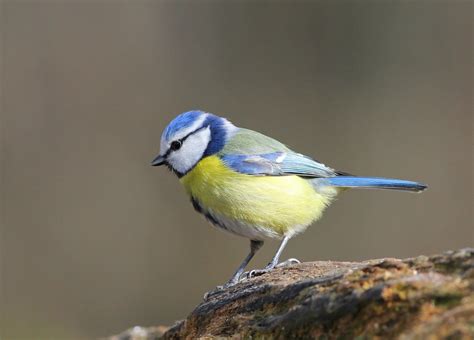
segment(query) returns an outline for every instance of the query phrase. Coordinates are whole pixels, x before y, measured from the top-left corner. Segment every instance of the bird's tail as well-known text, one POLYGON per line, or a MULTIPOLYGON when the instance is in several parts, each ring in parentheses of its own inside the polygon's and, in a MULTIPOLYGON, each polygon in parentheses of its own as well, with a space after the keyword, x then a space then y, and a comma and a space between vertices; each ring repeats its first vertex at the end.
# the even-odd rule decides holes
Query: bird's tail
POLYGON ((381 189, 388 189, 405 191, 420 192, 426 189, 428 187, 423 184, 411 181, 396 179, 369 177, 343 176, 338 176, 336 177, 324 178, 325 184, 335 187, 348 188, 358 188, 381 189))

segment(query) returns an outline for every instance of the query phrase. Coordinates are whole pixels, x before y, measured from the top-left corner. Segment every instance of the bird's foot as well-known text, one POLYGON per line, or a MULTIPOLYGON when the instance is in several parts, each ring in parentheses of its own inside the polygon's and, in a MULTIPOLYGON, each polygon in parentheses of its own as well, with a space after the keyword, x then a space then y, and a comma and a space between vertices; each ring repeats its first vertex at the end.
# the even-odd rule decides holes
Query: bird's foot
POLYGON ((213 296, 220 294, 224 289, 225 289, 223 285, 222 285, 215 287, 213 290, 209 291, 204 294, 203 299, 206 300, 213 296))
POLYGON ((283 262, 276 264, 270 263, 263 269, 257 269, 246 272, 242 274, 241 279, 249 279, 255 277, 260 276, 266 273, 267 273, 275 268, 280 268, 290 266, 292 265, 301 263, 298 259, 292 258, 289 259, 283 262))
POLYGON ((266 268, 262 269, 256 269, 249 271, 243 274, 246 274, 246 277, 244 278, 249 279, 255 277, 260 276, 266 273, 267 273, 273 269, 274 268, 266 268))
POLYGON ((234 277, 225 284, 218 286, 214 289, 204 294, 204 301, 211 297, 219 294, 231 287, 242 281, 255 277, 260 276, 264 274, 269 272, 275 268, 280 268, 289 266, 301 263, 300 261, 294 258, 291 258, 287 260, 278 264, 270 263, 263 269, 257 269, 242 273, 238 278, 234 277))
POLYGON ((278 268, 290 266, 295 264, 299 264, 302 262, 295 258, 291 258, 287 260, 276 265, 275 268, 278 268))
POLYGON ((240 281, 232 280, 231 280, 226 283, 226 284, 215 287, 215 289, 205 293, 203 298, 206 300, 211 297, 217 295, 221 293, 227 289, 237 284, 240 281))

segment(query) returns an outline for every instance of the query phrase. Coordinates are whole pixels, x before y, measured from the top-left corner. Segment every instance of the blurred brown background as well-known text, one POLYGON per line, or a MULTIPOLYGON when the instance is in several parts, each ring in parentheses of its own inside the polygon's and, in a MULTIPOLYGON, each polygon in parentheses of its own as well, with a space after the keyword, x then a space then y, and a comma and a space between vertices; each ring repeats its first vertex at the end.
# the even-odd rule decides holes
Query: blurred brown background
MULTIPOLYGON (((290 243, 283 256, 306 260, 358 260, 381 257, 407 257, 473 245, 473 147, 472 1, 349 2, 278 2, 66 1, 2 1, 1 6, 1 84, 2 88, 1 137, 2 184, 1 276, 2 339, 78 339, 109 335, 134 325, 170 324, 186 315, 202 298, 203 293, 226 280, 247 253, 249 241, 214 230, 194 212, 176 177, 164 170, 148 166, 158 151, 160 132, 177 113, 196 108, 226 116, 238 125, 252 128, 281 140, 296 149, 338 169, 357 174, 395 177, 423 181, 431 188, 421 195, 376 191, 352 191, 340 197, 321 221, 290 243)), ((278 243, 268 242, 251 266, 256 268, 267 263, 278 243)))

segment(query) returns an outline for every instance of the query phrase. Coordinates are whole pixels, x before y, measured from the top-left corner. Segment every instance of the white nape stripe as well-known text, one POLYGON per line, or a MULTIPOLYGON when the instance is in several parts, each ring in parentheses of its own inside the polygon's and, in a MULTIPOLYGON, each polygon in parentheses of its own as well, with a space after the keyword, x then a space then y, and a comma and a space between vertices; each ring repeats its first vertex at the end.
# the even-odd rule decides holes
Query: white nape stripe
POLYGON ((224 122, 223 127, 224 128, 226 132, 226 136, 227 140, 235 135, 235 134, 238 130, 239 129, 228 120, 224 118, 222 118, 224 122))

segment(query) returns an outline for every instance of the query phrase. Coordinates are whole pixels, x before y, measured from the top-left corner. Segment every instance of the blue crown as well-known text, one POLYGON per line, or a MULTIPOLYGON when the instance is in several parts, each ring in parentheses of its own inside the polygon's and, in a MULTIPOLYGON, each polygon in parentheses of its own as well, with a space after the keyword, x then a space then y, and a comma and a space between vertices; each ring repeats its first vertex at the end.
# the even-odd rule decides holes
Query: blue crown
POLYGON ((178 131, 182 129, 190 126, 201 116, 206 113, 198 110, 193 110, 186 112, 182 113, 172 120, 165 130, 164 133, 165 138, 168 140, 178 131))
POLYGON ((229 130, 234 126, 224 118, 198 110, 193 110, 182 113, 172 120, 164 130, 163 135, 166 140, 170 140, 178 131, 190 127, 197 120, 204 115, 206 115, 206 119, 204 119, 202 125, 195 128, 198 129, 209 125, 211 132, 211 140, 204 154, 205 157, 218 152, 223 148, 228 137, 229 130))

